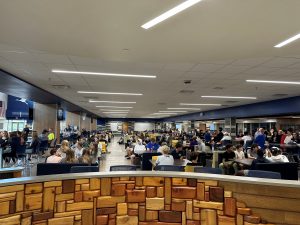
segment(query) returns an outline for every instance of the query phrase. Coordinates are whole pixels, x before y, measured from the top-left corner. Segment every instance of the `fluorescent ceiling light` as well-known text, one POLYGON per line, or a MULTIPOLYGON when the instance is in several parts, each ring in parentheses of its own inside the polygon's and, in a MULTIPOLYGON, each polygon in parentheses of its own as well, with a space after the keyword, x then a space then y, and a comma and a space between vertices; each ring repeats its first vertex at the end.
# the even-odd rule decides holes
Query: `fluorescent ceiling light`
POLYGON ((108 76, 123 77, 127 77, 144 78, 156 78, 156 76, 154 75, 141 75, 125 74, 109 73, 95 72, 79 71, 75 71, 59 70, 53 69, 52 72, 55 73, 72 74, 83 74, 87 75, 102 76, 108 76))
POLYGON ((280 48, 294 41, 295 41, 300 38, 300 33, 296 35, 278 44, 273 47, 277 48, 280 48))
POLYGON ((233 96, 200 96, 203 98, 217 98, 232 99, 258 99, 255 97, 247 97, 233 96))
POLYGON ((84 91, 77 91, 77 93, 84 94, 96 94, 111 95, 137 95, 139 96, 144 94, 138 93, 122 93, 106 92, 100 92, 84 91))
POLYGON ((90 103, 109 103, 124 104, 136 104, 136 102, 128 102, 114 101, 103 101, 93 100, 89 100, 90 103))
POLYGON ((199 106, 221 106, 221 104, 204 104, 190 103, 180 103, 180 105, 184 105, 199 106))
POLYGON ((102 112, 105 114, 117 114, 124 115, 128 113, 126 112, 102 112))
POLYGON ((153 113, 153 115, 167 115, 176 114, 178 113, 153 113))
POLYGON ((300 82, 288 81, 278 81, 262 80, 246 80, 246 82, 262 83, 266 83, 277 84, 289 84, 296 85, 300 85, 300 82))
POLYGON ((148 29, 165 20, 186 9, 203 0, 188 0, 184 2, 167 11, 159 16, 142 25, 141 27, 145 29, 148 29))
POLYGON ((100 109, 100 111, 112 111, 119 112, 123 112, 127 111, 127 112, 130 110, 124 109, 117 110, 113 109, 109 109, 105 108, 107 109, 100 109))
POLYGON ((112 106, 97 106, 95 107, 102 108, 117 108, 126 109, 130 109, 134 107, 126 107, 112 106))
POLYGON ((185 113, 188 111, 160 111, 158 112, 165 113, 173 113, 171 112, 176 113, 185 113))
POLYGON ((199 108, 166 108, 169 110, 202 110, 199 108))

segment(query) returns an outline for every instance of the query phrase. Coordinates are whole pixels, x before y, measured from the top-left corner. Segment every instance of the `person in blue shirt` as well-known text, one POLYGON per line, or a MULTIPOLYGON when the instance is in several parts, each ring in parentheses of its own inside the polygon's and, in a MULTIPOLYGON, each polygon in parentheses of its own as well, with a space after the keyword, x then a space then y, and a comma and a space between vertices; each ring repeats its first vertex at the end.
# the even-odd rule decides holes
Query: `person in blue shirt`
POLYGON ((209 130, 206 130, 205 134, 204 135, 204 139, 206 143, 210 143, 211 139, 211 135, 209 130))
POLYGON ((261 129, 260 127, 259 132, 254 141, 254 143, 258 145, 263 150, 265 149, 265 145, 266 137, 264 133, 264 129, 262 127, 261 129))
POLYGON ((156 140, 153 138, 151 138, 151 140, 146 146, 147 151, 155 151, 156 152, 160 146, 157 142, 156 144, 156 140))

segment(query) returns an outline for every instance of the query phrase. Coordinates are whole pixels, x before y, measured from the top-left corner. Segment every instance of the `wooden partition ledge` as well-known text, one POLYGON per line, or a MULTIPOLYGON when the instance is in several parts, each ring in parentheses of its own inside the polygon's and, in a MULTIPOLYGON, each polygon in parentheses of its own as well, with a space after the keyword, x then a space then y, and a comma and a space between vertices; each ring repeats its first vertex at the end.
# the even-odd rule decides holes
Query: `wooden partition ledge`
POLYGON ((204 175, 191 173, 137 172, 129 174, 122 172, 115 173, 94 173, 61 175, 61 177, 51 176, 24 178, 7 180, 0 183, 0 225, 111 225, 115 224, 120 225, 231 225, 271 224, 299 224, 300 218, 300 183, 295 181, 279 181, 255 178, 241 178, 218 175, 204 175))

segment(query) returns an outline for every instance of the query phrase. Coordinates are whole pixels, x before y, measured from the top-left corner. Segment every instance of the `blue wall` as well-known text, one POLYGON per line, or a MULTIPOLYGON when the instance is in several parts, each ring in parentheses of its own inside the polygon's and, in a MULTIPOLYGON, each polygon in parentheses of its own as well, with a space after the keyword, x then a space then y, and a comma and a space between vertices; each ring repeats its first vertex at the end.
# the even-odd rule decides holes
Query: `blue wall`
POLYGON ((176 121, 199 120, 205 120, 222 119, 230 117, 243 118, 255 117, 270 116, 293 115, 300 114, 300 96, 296 96, 298 97, 294 97, 276 100, 264 102, 245 105, 240 106, 221 109, 188 114, 180 116, 171 117, 163 119, 162 121, 167 122, 176 121))

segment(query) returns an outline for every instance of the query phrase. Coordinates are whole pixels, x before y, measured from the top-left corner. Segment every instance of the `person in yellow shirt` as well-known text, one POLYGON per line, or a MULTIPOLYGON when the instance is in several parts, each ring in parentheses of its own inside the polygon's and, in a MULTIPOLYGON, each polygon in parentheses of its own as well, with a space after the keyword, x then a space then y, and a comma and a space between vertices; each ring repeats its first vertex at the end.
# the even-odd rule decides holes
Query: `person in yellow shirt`
POLYGON ((55 135, 52 129, 50 127, 49 130, 48 137, 48 141, 51 145, 51 142, 55 139, 55 135))

